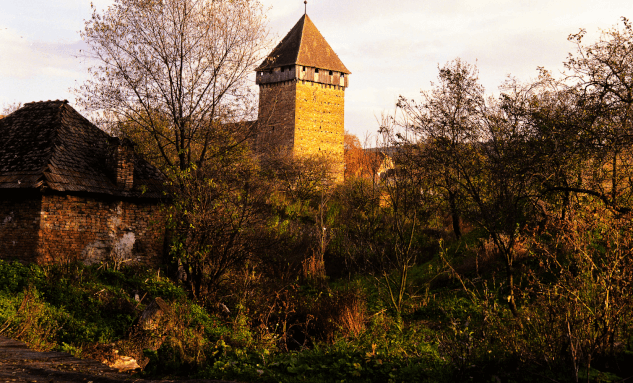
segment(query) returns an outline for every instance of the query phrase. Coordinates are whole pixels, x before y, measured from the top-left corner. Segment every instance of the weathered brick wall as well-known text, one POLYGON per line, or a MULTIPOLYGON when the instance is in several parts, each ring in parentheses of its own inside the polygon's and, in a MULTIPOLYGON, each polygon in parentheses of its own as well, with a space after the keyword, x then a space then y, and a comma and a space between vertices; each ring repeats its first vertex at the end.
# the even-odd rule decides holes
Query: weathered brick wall
POLYGON ((45 194, 42 199, 38 254, 39 252, 39 262, 61 261, 69 259, 79 259, 87 263, 95 263, 105 260, 109 255, 137 262, 155 264, 161 259, 164 235, 164 216, 157 204, 145 202, 121 201, 114 199, 101 199, 84 196, 45 194))
POLYGON ((296 85, 296 98, 297 102, 296 109, 295 154, 302 155, 326 155, 332 162, 337 177, 342 180, 344 165, 344 88, 339 86, 303 81, 298 81, 296 85))
POLYGON ((133 180, 134 166, 132 161, 134 153, 131 148, 119 145, 116 150, 116 167, 115 169, 117 186, 120 186, 127 190, 132 189, 133 185, 133 180))
POLYGON ((295 105, 295 82, 294 80, 285 82, 261 85, 260 87, 259 104, 257 146, 257 151, 263 153, 272 150, 283 148, 289 149, 293 147, 294 143, 295 105))
POLYGON ((37 252, 38 236, 40 221, 40 215, 41 195, 18 190, 19 194, 13 191, 4 191, 2 197, 0 197, 0 258, 10 259, 15 258, 31 261, 36 259, 37 252))
POLYGON ((91 197, 55 195, 45 195, 42 202, 41 235, 40 253, 45 257, 47 261, 71 257, 78 257, 88 263, 98 262, 111 255, 139 262, 156 263, 162 254, 164 227, 164 218, 158 205, 138 202, 96 199, 91 197))

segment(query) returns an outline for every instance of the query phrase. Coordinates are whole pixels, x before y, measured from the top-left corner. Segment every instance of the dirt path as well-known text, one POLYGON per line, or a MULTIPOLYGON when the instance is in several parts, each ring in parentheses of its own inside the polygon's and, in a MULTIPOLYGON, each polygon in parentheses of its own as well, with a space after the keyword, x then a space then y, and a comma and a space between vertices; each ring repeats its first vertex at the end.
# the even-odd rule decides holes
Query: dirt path
POLYGON ((122 382, 153 383, 183 382, 192 383, 229 383, 215 380, 193 380, 179 381, 163 380, 159 381, 139 379, 124 373, 120 373, 116 370, 96 361, 88 359, 77 359, 66 353, 58 352, 39 352, 30 350, 25 343, 0 336, 0 382, 41 383, 118 383, 122 382))

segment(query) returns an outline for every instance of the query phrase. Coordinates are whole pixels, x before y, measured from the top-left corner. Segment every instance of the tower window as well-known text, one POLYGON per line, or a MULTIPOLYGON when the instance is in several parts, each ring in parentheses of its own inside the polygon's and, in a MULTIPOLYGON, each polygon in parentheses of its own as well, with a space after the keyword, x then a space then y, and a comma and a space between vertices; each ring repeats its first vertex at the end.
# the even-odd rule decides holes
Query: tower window
POLYGON ((329 71, 329 75, 333 75, 333 71, 329 71))
POLYGON ((281 72, 284 72, 284 69, 286 68, 282 67, 281 68, 281 72))
POLYGON ((303 73, 304 72, 306 71, 306 67, 304 65, 302 68, 303 73))
POLYGON ((345 73, 341 73, 341 78, 344 78, 345 77, 345 73))
POLYGON ((319 73, 319 69, 317 68, 315 68, 315 74, 318 74, 319 73))

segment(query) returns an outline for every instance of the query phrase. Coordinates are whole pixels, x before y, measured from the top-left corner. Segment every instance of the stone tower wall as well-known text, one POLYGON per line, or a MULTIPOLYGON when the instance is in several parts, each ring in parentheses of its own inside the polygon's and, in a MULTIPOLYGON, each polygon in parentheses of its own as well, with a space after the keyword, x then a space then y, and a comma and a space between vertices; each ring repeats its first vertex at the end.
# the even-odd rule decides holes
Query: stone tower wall
POLYGON ((258 151, 263 153, 278 148, 285 148, 297 156, 305 156, 324 155, 332 161, 335 178, 342 180, 344 163, 343 141, 344 137, 344 87, 335 85, 299 80, 293 80, 269 84, 260 84, 258 151))
POLYGON ((340 86, 317 83, 306 81, 297 81, 296 86, 296 107, 294 153, 301 156, 306 155, 326 155, 332 162, 336 178, 342 179, 342 174, 344 163, 344 148, 343 144, 344 136, 344 88, 340 86))
POLYGON ((257 139, 257 151, 263 153, 272 150, 284 148, 288 150, 292 150, 294 143, 295 130, 294 126, 295 122, 295 99, 296 89, 294 80, 268 84, 260 84, 259 105, 258 121, 259 127, 257 139))

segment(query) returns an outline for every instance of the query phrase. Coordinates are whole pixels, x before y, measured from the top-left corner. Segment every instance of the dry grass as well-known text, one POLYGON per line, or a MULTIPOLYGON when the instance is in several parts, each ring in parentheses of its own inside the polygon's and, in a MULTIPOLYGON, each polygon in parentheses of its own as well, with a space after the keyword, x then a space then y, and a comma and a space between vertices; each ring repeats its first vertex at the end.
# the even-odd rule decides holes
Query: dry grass
POLYGON ((302 262, 302 275, 305 280, 314 283, 319 283, 324 282, 326 277, 326 273, 323 258, 317 254, 313 254, 302 262))
POLYGON ((339 319, 340 327, 344 336, 349 336, 357 337, 365 330, 366 316, 366 311, 364 301, 358 293, 352 295, 341 303, 340 308, 339 319))

